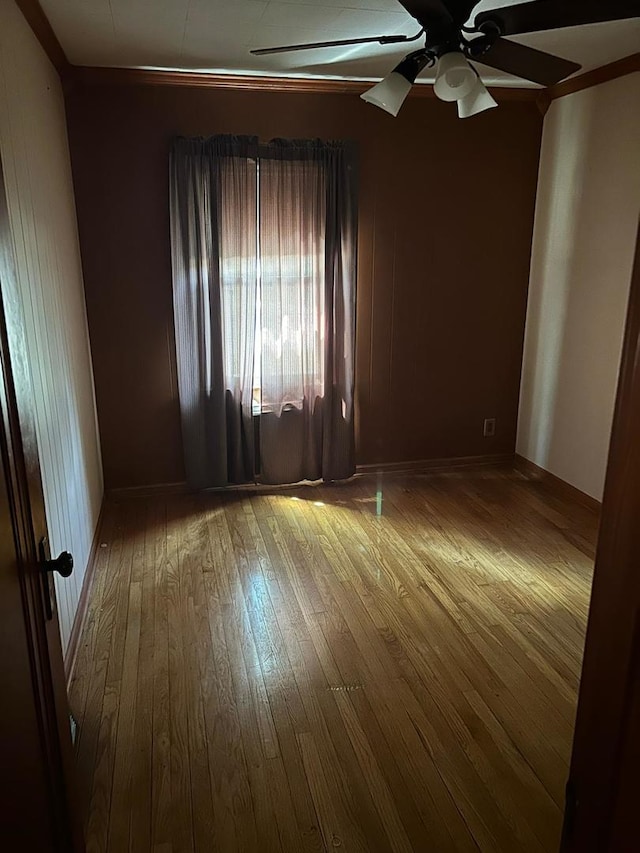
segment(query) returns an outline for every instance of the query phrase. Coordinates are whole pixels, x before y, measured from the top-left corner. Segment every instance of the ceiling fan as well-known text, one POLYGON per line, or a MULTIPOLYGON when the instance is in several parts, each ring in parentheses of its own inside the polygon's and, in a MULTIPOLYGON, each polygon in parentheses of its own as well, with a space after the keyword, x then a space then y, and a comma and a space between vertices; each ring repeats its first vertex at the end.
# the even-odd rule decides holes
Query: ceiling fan
POLYGON ((640 16, 640 0, 531 0, 478 13, 469 24, 471 15, 480 0, 398 0, 421 27, 416 35, 390 35, 308 43, 251 50, 254 55, 371 43, 396 44, 416 41, 424 36, 424 46, 408 54, 390 74, 360 97, 395 116, 420 72, 426 67, 437 64, 434 92, 441 100, 457 102, 459 118, 468 117, 497 105, 468 59, 546 86, 553 85, 578 70, 579 64, 509 40, 505 36, 635 17, 640 16))

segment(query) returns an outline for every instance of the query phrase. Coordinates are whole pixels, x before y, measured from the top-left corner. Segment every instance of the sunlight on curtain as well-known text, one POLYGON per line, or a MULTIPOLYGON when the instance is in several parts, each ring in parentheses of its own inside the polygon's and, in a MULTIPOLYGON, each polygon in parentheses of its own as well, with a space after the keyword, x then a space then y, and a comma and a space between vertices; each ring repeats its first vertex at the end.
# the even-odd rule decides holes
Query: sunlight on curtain
POLYGON ((323 164, 314 161, 262 159, 260 165, 260 209, 259 219, 261 302, 259 321, 261 336, 261 376, 262 410, 281 414, 284 407, 302 408, 305 399, 313 406, 316 399, 324 396, 325 233, 326 229, 326 182, 323 164))
POLYGON ((257 253, 257 212, 255 202, 257 191, 257 160, 234 157, 219 157, 217 162, 218 182, 218 215, 220 295, 222 314, 222 339, 224 388, 233 394, 247 411, 251 411, 254 380, 255 320, 257 305, 258 260, 257 253))

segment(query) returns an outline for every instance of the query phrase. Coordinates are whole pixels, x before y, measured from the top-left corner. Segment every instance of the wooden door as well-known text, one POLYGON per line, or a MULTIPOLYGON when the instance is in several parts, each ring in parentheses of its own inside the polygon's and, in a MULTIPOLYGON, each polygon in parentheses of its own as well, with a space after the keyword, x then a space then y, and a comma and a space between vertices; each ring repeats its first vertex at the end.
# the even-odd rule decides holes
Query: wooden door
POLYGON ((34 406, 13 259, 4 185, 0 168, 0 639, 0 849, 27 853, 76 853, 83 849, 79 820, 73 806, 73 766, 70 724, 61 643, 51 574, 44 571, 38 547, 47 535, 33 412, 34 406))
POLYGON ((563 848, 568 853, 625 853, 640 849, 640 663, 640 234, 639 230, 632 281, 597 552, 565 816, 563 848))

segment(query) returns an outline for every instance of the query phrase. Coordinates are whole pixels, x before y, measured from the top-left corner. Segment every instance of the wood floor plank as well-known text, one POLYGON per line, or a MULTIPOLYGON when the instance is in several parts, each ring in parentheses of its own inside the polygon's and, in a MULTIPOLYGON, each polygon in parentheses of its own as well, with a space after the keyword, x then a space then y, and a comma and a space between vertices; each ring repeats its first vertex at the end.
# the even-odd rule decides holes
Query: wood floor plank
POLYGON ((131 764, 131 815, 129 839, 129 850, 150 849, 152 833, 152 791, 148 781, 152 775, 154 653, 155 643, 154 629, 155 609, 155 576, 157 531, 155 527, 155 507, 148 505, 142 515, 144 522, 143 534, 144 540, 140 580, 141 586, 141 611, 137 678, 135 688, 137 692, 133 744, 135 759, 131 764))
POLYGON ((154 847, 170 846, 172 834, 170 814, 171 810, 171 746, 170 723, 169 652, 167 541, 167 509, 164 501, 150 500, 149 524, 155 535, 153 546, 154 572, 154 611, 152 741, 151 791, 152 824, 151 833, 154 847))
POLYGON ((91 799, 86 827, 86 841, 88 851, 106 851, 109 846, 109 829, 112 821, 111 812, 114 770, 117 757, 116 744, 121 694, 121 680, 127 628, 130 592, 131 566, 134 534, 134 516, 126 517, 117 507, 118 522, 113 557, 109 562, 110 579, 104 592, 101 605, 103 620, 99 626, 95 661, 97 681, 100 720, 93 775, 91 781, 91 799))
POLYGON ((193 849, 194 827, 191 796, 191 769, 189 759, 189 730, 187 672, 185 653, 183 594, 182 562, 178 544, 180 527, 183 522, 181 514, 176 511, 177 499, 169 499, 167 510, 167 557, 166 561, 167 581, 168 674, 169 694, 170 756, 170 831, 174 846, 180 851, 193 849))
MULTIPOLYGON (((288 791, 281 785, 273 802, 277 812, 287 800, 292 804, 296 827, 279 827, 281 839, 290 837, 292 833, 301 839, 300 850, 317 850, 321 848, 320 830, 312 800, 308 781, 304 774, 300 745, 294 734, 309 730, 309 725, 279 624, 273 611, 274 601, 260 564, 260 555, 266 555, 268 550, 263 534, 270 538, 270 527, 264 523, 270 512, 270 505, 263 501, 261 510, 254 514, 255 524, 252 535, 255 545, 255 571, 248 574, 246 562, 241 559, 240 566, 241 587, 245 592, 244 603, 252 637, 262 637, 261 643, 270 651, 257 657, 270 711, 270 716, 278 746, 278 755, 268 761, 272 771, 280 774, 282 761, 286 767, 288 791)), ((279 588, 287 583, 284 574, 277 583, 278 595, 282 595, 279 588)), ((296 606, 290 593, 293 613, 296 606)), ((251 523, 247 518, 247 533, 251 523)))
MULTIPOLYGON (((250 639, 247 635, 249 630, 248 619, 227 607, 222 609, 222 627, 229 658, 229 665, 236 702, 236 707, 253 806, 257 837, 261 838, 265 850, 281 851, 282 847, 277 824, 273 819, 276 802, 272 785, 272 774, 280 773, 273 761, 279 757, 277 738, 260 668, 256 666, 250 639), (243 649, 247 649, 248 670, 243 649)), ((289 820, 287 843, 302 848, 295 823, 289 820)), ((285 782, 286 789, 281 792, 280 800, 286 800, 288 793, 288 787, 285 782)))
POLYGON ((207 665, 202 662, 211 659, 211 648, 207 630, 208 624, 206 594, 203 588, 203 555, 206 561, 206 553, 202 547, 201 506, 196 496, 190 496, 184 501, 189 517, 178 528, 178 549, 180 557, 180 591, 186 694, 191 805, 194 850, 199 853, 215 849, 215 821, 213 815, 213 804, 204 701, 210 679, 207 665))
MULTIPOLYGON (((115 557, 112 546, 115 533, 116 515, 112 512, 104 515, 100 532, 101 543, 97 554, 93 585, 89 602, 87 619, 82 632, 79 655, 70 689, 70 706, 77 722, 76 755, 79 779, 92 780, 94 770, 106 671, 106 657, 100 664, 99 644, 107 645, 107 628, 104 617, 103 599, 106 595, 107 580, 115 574, 109 567, 111 560, 115 557)), ((88 814, 91 795, 91 784, 84 784, 79 793, 84 815, 88 814)))
POLYGON ((79 723, 77 751, 88 850, 145 853, 349 851, 551 853, 557 849, 576 702, 598 520, 594 513, 505 468, 424 475, 397 474, 359 477, 345 484, 120 499, 105 505, 94 582, 71 690, 71 703, 79 723))
POLYGON ((113 775, 109 833, 109 849, 115 851, 127 850, 129 846, 129 836, 131 817, 132 770, 137 764, 130 759, 136 748, 134 736, 136 705, 138 698, 137 682, 138 676, 142 590, 140 581, 132 581, 129 586, 129 604, 127 616, 122 678, 119 694, 119 706, 113 775))

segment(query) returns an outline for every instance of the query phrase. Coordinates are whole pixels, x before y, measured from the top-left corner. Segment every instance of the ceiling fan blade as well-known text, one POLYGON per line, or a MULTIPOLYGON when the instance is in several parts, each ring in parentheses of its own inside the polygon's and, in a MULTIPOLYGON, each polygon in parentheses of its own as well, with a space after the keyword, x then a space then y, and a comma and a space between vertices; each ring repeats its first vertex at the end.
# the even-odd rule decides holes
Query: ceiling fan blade
POLYGON ((553 85, 581 68, 580 64, 532 48, 503 38, 498 38, 490 48, 485 52, 476 56, 470 53, 471 58, 486 65, 546 86, 553 85))
POLYGON ((474 23, 476 28, 482 29, 484 24, 497 23, 501 35, 512 35, 614 20, 621 20, 640 16, 640 3, 636 0, 580 0, 531 0, 533 1, 482 12, 476 16, 474 23))
POLYGON ((327 41, 256 49, 249 50, 252 55, 266 55, 276 53, 332 47, 353 45, 370 43, 391 44, 408 42, 416 40, 422 33, 422 29, 416 36, 396 35, 369 37, 327 41))

